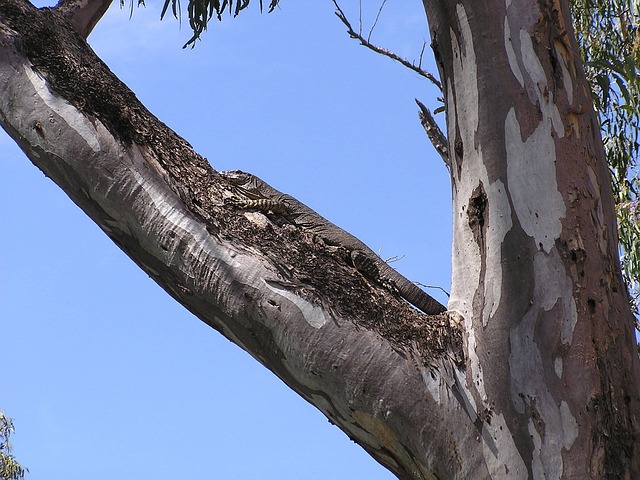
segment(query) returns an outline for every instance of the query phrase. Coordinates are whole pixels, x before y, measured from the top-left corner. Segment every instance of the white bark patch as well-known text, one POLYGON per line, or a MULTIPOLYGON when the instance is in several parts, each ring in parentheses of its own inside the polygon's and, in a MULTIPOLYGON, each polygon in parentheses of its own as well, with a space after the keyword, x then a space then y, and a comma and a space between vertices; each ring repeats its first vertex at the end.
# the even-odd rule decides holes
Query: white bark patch
MULTIPOLYGON (((466 150, 461 172, 461 179, 455 192, 457 202, 453 220, 454 228, 453 242, 452 289, 449 308, 458 312, 468 323, 473 315, 471 301, 478 284, 481 270, 481 252, 469 228, 466 213, 467 202, 476 186, 463 181, 467 178, 488 178, 482 162, 481 152, 473 150, 473 138, 478 126, 478 108, 477 75, 473 45, 467 45, 464 56, 460 49, 458 40, 452 29, 453 76, 456 80, 455 93, 451 81, 447 79, 448 121, 451 145, 462 141, 466 150), (462 138, 458 140, 456 126, 459 121, 462 138)), ((458 10, 468 30, 468 23, 463 7, 459 5, 458 10)), ((454 172, 458 170, 455 155, 453 155, 454 172)), ((461 24, 461 31, 465 32, 465 27, 461 24)), ((472 326, 467 324, 467 329, 472 326)))
POLYGON ((515 38, 512 36, 512 32, 518 32, 523 28, 528 28, 539 22, 540 13, 539 8, 534 2, 526 2, 518 1, 512 10, 511 6, 513 2, 510 0, 505 0, 506 13, 504 24, 504 39, 506 55, 512 72, 522 87, 525 87, 525 79, 521 67, 521 63, 516 53, 519 49, 520 42, 519 37, 515 38))
POLYGON ((266 286, 273 292, 294 304, 299 310, 305 321, 311 326, 316 329, 320 328, 326 324, 328 320, 322 308, 313 304, 297 295, 293 292, 273 282, 265 281, 266 286))
POLYGON ((522 480, 527 479, 528 475, 526 464, 519 453, 511 435, 499 435, 495 432, 509 432, 503 414, 492 416, 490 429, 486 423, 483 425, 484 433, 491 435, 495 443, 496 449, 499 452, 497 458, 487 444, 483 442, 483 455, 490 475, 493 480, 522 480))
POLYGON ((429 393, 433 399, 439 406, 442 402, 440 392, 441 388, 446 388, 446 383, 442 379, 438 371, 434 370, 430 370, 423 367, 419 370, 421 370, 422 377, 425 384, 429 393))
MULTIPOLYGON (((511 354, 509 359, 511 382, 511 399, 517 411, 521 413, 531 412, 529 416, 534 416, 540 421, 528 425, 534 443, 533 460, 534 478, 560 478, 563 471, 562 451, 571 447, 577 435, 577 424, 566 403, 558 404, 548 388, 544 373, 542 355, 535 341, 535 333, 538 322, 552 322, 557 319, 558 325, 546 325, 546 328, 559 328, 562 342, 570 344, 577 319, 577 311, 573 295, 573 285, 566 272, 557 250, 553 248, 552 253, 536 252, 533 263, 535 284, 531 307, 517 326, 510 331, 511 354)), ((554 363, 556 374, 562 376, 562 361, 556 357, 554 363)))
POLYGON ((574 329, 577 323, 577 308, 573 294, 573 282, 568 275, 556 249, 547 255, 539 251, 534 257, 534 272, 535 284, 533 300, 534 306, 538 306, 545 311, 551 310, 560 301, 563 310, 562 321, 560 328, 562 343, 567 345, 571 343, 574 329))
POLYGON ((545 118, 528 139, 523 140, 520 127, 513 107, 508 113, 505 122, 505 136, 507 159, 507 174, 509 189, 516 214, 523 230, 534 239, 538 248, 550 252, 562 230, 561 220, 567 211, 557 185, 555 165, 556 159, 555 146, 551 133, 551 119, 545 118))
MULTIPOLYGON (((470 323, 473 315, 472 301, 475 293, 474 289, 480 282, 480 273, 482 262, 481 251, 468 224, 466 212, 467 201, 475 187, 464 181, 475 173, 476 175, 481 174, 483 178, 487 178, 486 171, 476 172, 476 170, 484 168, 481 162, 472 162, 470 157, 462 163, 461 179, 456 186, 454 193, 453 227, 454 231, 452 247, 451 284, 451 293, 448 306, 449 310, 457 312, 465 321, 465 327, 471 336, 474 332, 470 323)), ((453 146, 457 141, 456 124, 457 120, 456 103, 450 81, 447 79, 447 99, 449 104, 447 108, 447 116, 449 123, 447 127, 450 137, 450 142, 453 146)), ((452 155, 453 172, 458 170, 456 163, 455 155, 452 155)))
POLYGON ((499 179, 491 183, 485 192, 488 199, 487 206, 486 243, 485 261, 488 269, 485 274, 484 293, 483 326, 487 325, 490 319, 496 312, 500 304, 502 289, 502 243, 506 235, 512 227, 511 210, 509 206, 509 201, 504 184, 499 179))
POLYGON ((563 359, 560 357, 556 357, 554 360, 554 369, 556 374, 558 378, 561 378, 563 373, 563 359))
MULTIPOLYGON (((454 70, 453 77, 456 81, 455 86, 455 102, 457 118, 463 138, 462 139, 466 150, 471 150, 474 145, 473 141, 479 125, 478 87, 477 76, 477 63, 473 43, 473 38, 466 12, 462 4, 458 4, 456 8, 459 24, 461 39, 457 38, 452 28, 450 31, 454 61, 453 66, 454 70)), ((465 151, 465 161, 467 155, 465 151)))
MULTIPOLYGON (((100 152, 100 144, 96 135, 94 126, 83 116, 78 114, 77 109, 61 97, 53 95, 49 90, 44 79, 32 70, 31 66, 25 65, 24 70, 26 75, 33 87, 36 95, 50 108, 66 122, 68 126, 79 134, 86 142, 89 147, 95 152, 100 152)), ((49 122, 43 119, 40 125, 46 131, 46 127, 49 122)))
MULTIPOLYGON (((511 213, 506 189, 501 181, 490 182, 483 160, 482 146, 479 142, 476 147, 476 133, 479 127, 477 67, 472 34, 464 8, 459 4, 457 10, 462 37, 459 41, 451 29, 455 88, 455 95, 451 82, 447 84, 449 104, 449 121, 448 130, 452 136, 452 144, 456 144, 456 121, 459 125, 460 139, 464 147, 464 160, 461 171, 460 181, 457 185, 454 218, 454 240, 453 289, 448 309, 459 312, 469 323, 473 315, 471 303, 480 280, 483 253, 485 260, 484 283, 485 287, 484 296, 486 304, 483 313, 483 324, 486 325, 499 306, 502 287, 501 245, 507 232, 512 228, 511 213), (487 200, 486 252, 481 252, 473 233, 469 228, 466 207, 478 180, 482 181, 487 200)), ((470 349, 476 347, 472 327, 467 323, 467 330, 471 336, 470 349)), ((473 377, 479 379, 482 375, 477 371, 473 377)))
POLYGON ((561 417, 564 436, 564 448, 568 450, 572 445, 578 436, 579 431, 578 428, 578 424, 575 418, 571 413, 568 404, 563 400, 560 405, 560 411, 561 417))
MULTIPOLYGON (((514 75, 522 87, 524 87, 524 78, 519 66, 518 63, 511 35, 508 17, 506 15, 505 17, 504 36, 505 48, 507 55, 508 61, 511 69, 514 75)), ((509 6, 510 2, 507 2, 507 7, 509 6)))
POLYGON ((561 139, 564 135, 564 128, 560 114, 554 102, 553 93, 553 89, 550 89, 547 83, 546 74, 534 49, 531 37, 525 30, 521 29, 520 34, 521 57, 526 71, 532 84, 535 94, 544 119, 550 119, 557 134, 561 139))

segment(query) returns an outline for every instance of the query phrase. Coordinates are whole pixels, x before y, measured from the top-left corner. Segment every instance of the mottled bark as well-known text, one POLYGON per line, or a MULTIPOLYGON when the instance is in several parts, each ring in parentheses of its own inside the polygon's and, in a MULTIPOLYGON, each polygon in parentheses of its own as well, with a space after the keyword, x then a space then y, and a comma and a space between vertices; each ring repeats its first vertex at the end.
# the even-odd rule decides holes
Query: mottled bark
POLYGON ((638 364, 631 317, 619 268, 612 192, 598 127, 572 32, 567 2, 535 1, 445 2, 424 0, 434 47, 445 89, 453 191, 454 238, 452 292, 449 307, 463 318, 467 368, 464 387, 478 411, 485 412, 482 431, 494 441, 495 451, 486 443, 482 451, 488 474, 472 478, 640 478, 638 364))

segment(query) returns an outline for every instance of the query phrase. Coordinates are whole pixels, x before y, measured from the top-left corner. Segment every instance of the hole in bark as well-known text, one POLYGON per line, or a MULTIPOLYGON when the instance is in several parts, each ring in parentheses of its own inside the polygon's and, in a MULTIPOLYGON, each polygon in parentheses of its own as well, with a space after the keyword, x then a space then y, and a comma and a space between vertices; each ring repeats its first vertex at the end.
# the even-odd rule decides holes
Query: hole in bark
POLYGON ((485 192, 481 181, 477 188, 475 188, 469 201, 467 213, 469 225, 474 235, 475 240, 479 243, 483 242, 486 215, 487 199, 486 193, 485 192))
POLYGON ((463 144, 461 140, 457 139, 459 140, 456 140, 454 148, 456 155, 461 159, 463 158, 464 150, 463 144))
POLYGON ((596 307, 596 303, 594 299, 590 298, 589 298, 587 302, 590 314, 595 314, 596 307))

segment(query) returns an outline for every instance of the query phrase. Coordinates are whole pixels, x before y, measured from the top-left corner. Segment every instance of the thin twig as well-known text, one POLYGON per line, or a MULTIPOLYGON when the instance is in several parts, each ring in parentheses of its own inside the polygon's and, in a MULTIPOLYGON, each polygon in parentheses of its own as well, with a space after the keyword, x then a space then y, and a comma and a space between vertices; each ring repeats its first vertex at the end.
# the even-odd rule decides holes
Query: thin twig
POLYGON ((420 121, 427 134, 429 139, 436 150, 440 155, 445 163, 450 169, 451 165, 448 153, 447 140, 440 128, 435 121, 429 109, 417 99, 415 100, 420 109, 419 114, 420 121))
POLYGON ((445 293, 448 296, 446 297, 450 297, 450 293, 448 292, 443 288, 439 286, 429 285, 424 284, 416 281, 415 284, 424 288, 433 289, 438 289, 445 293))
POLYGON ((385 260, 384 259, 385 263, 389 264, 402 260, 404 257, 404 255, 395 255, 391 257, 390 257, 385 260))
POLYGON ((418 65, 419 68, 422 68, 422 62, 423 56, 426 46, 426 41, 423 41, 423 45, 420 53, 418 65))
POLYGON ((332 0, 336 9, 335 14, 343 23, 347 28, 348 35, 352 38, 359 40, 362 45, 377 53, 388 57, 398 62, 422 76, 430 81, 442 91, 442 86, 439 80, 435 78, 435 76, 394 53, 386 49, 373 45, 360 34, 355 32, 346 17, 344 13, 338 5, 336 0, 332 0))
MULTIPOLYGON (((386 0, 383 0, 378 11, 374 21, 372 25, 367 38, 367 42, 370 42, 371 37, 374 29, 377 23, 386 2, 386 0)), ((360 22, 361 24, 361 19, 360 22)))

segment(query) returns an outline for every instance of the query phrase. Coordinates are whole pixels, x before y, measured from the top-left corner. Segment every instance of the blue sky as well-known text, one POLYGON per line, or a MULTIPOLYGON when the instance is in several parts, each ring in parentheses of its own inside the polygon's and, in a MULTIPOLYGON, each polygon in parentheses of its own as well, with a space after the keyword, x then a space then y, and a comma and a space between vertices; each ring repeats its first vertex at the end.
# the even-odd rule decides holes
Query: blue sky
MULTIPOLYGON (((170 479, 388 479, 394 477, 256 361, 179 306, 129 260, 99 229, 0 132, 2 231, 0 238, 0 319, 4 356, 0 408, 15 420, 14 452, 33 480, 170 479)), ((284 2, 270 15, 259 15, 257 7, 213 26, 193 51, 180 49, 189 36, 188 27, 170 19, 159 22, 160 2, 149 1, 129 19, 129 11, 114 5, 88 40, 95 50, 151 111, 190 142, 218 170, 238 168, 255 173, 280 190, 292 194, 367 243, 384 257, 403 256, 394 266, 410 279, 449 288, 450 273, 450 186, 446 169, 431 147, 417 119, 415 96, 434 109, 437 91, 417 75, 349 40, 329 1, 284 2)), ((386 6, 372 40, 410 59, 417 58, 428 33, 421 2, 399 0, 386 6)), ((357 25, 355 1, 342 5, 357 25)), ((377 6, 365 12, 364 27, 371 25, 377 6)))

